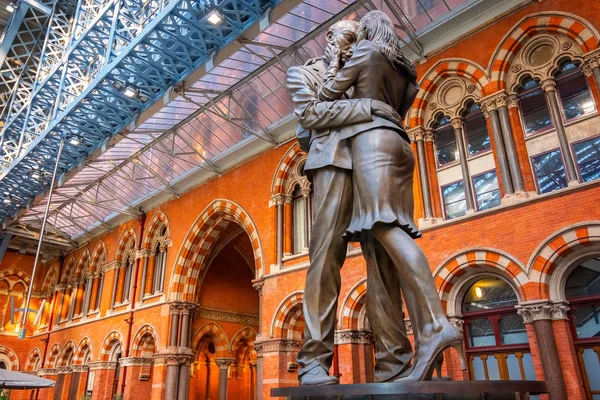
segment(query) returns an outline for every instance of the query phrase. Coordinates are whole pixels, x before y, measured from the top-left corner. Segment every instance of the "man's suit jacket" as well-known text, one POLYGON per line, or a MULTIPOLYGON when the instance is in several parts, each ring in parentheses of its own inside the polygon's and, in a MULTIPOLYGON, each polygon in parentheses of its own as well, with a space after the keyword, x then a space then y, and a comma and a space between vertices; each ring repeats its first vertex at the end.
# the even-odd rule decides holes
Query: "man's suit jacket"
POLYGON ((372 122, 371 109, 371 99, 346 99, 330 102, 319 101, 317 97, 319 86, 322 82, 326 68, 321 59, 310 65, 292 67, 287 71, 286 87, 293 104, 295 114, 298 119, 297 135, 300 147, 309 154, 304 168, 308 170, 331 166, 347 169, 352 169, 350 147, 349 142, 341 140, 342 131, 350 130, 352 125, 372 122))

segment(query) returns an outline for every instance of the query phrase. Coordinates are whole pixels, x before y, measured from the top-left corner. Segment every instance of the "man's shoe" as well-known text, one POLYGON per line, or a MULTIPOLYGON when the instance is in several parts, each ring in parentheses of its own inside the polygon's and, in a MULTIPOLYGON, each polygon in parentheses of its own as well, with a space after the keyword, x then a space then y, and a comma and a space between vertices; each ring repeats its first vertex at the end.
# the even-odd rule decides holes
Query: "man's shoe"
POLYGON ((306 372, 299 377, 300 385, 303 386, 310 386, 331 385, 339 383, 338 379, 334 376, 330 376, 325 368, 321 366, 317 366, 306 372))

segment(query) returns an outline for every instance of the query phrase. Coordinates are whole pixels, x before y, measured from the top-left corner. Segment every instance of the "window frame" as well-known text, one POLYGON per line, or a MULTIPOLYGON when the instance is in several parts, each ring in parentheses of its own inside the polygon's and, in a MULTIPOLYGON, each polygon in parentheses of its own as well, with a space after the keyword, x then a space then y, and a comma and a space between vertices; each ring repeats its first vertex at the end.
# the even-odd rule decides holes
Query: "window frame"
MULTIPOLYGON (((494 168, 471 176, 471 181, 473 189, 474 201, 476 209, 476 211, 484 211, 492 209, 498 207, 502 205, 502 195, 501 197, 502 192, 500 186, 500 180, 498 176, 497 170, 494 168), (497 184, 498 182, 498 188, 493 191, 497 190, 500 194, 500 204, 497 206, 489 208, 484 210, 480 210, 479 204, 477 200, 478 195, 477 194, 475 188, 475 178, 490 173, 490 172, 494 172, 496 176, 497 184)), ((490 193, 492 192, 486 192, 482 194, 490 193)))
MULTIPOLYGON (((587 141, 598 139, 600 139, 600 133, 595 135, 584 138, 573 142, 569 142, 569 148, 577 169, 577 175, 579 183, 587 183, 587 182, 583 182, 583 178, 581 173, 581 169, 580 165, 577 161, 575 149, 575 145, 587 141)), ((592 182, 596 181, 600 182, 600 178, 595 180, 589 181, 588 182, 592 182)), ((584 115, 587 117, 590 115, 584 115)), ((564 164, 564 159, 563 162, 564 164)))
MULTIPOLYGON (((447 115, 443 115, 443 116, 436 118, 436 122, 432 125, 436 127, 432 127, 433 132, 434 154, 436 170, 437 171, 443 170, 460 164, 460 153, 458 149, 458 144, 456 139, 456 135, 450 119, 447 125, 451 128, 454 136, 454 141, 456 149, 459 153, 458 157, 454 160, 443 165, 439 164, 438 152, 437 133, 436 131, 440 128, 439 124, 439 120, 444 117, 449 118, 447 115)), ((464 134, 464 128, 463 130, 463 136, 464 134)), ((446 125, 443 126, 446 127, 446 125)))
POLYGON ((557 100, 560 106, 561 117, 564 125, 575 123, 580 120, 586 119, 593 115, 598 115, 598 106, 596 102, 592 91, 589 85, 588 79, 583 72, 580 66, 570 59, 567 59, 562 62, 568 62, 573 63, 576 67, 573 71, 566 73, 565 76, 557 77, 556 75, 564 71, 559 70, 553 77, 554 81, 556 84, 556 93, 557 100), (577 74, 577 71, 581 73, 585 79, 586 85, 591 98, 591 100, 594 105, 595 109, 593 112, 585 113, 576 117, 567 120, 564 110, 563 102, 560 94, 559 81, 569 79, 573 75, 577 74))
MULTIPOLYGON (((552 115, 546 97, 545 92, 541 86, 538 81, 538 86, 534 88, 528 89, 521 92, 517 90, 516 93, 518 100, 518 105, 519 117, 524 138, 527 139, 543 134, 553 131, 555 128, 554 122, 552 119, 552 115), (526 125, 524 119, 524 115, 522 107, 522 96, 533 92, 541 89, 550 119, 552 123, 548 126, 538 130, 531 133, 527 133, 526 125)), ((532 76, 531 79, 535 80, 532 76)))
MULTIPOLYGON (((463 138, 465 149, 465 153, 467 156, 467 161, 475 158, 492 152, 493 151, 492 147, 491 134, 488 124, 487 120, 483 114, 483 112, 480 107, 477 114, 472 115, 467 117, 468 111, 462 116, 463 124, 463 138), (490 140, 490 145, 489 149, 481 150, 476 152, 472 154, 469 154, 468 145, 467 124, 467 120, 472 119, 476 117, 479 112, 482 114, 485 121, 485 125, 488 136, 490 140)), ((475 104, 479 104, 477 102, 473 102, 471 105, 475 104)), ((460 158, 456 161, 460 162, 460 158)), ((458 144, 457 147, 458 150, 458 144)))
POLYGON ((547 194, 568 188, 568 181, 566 187, 554 190, 550 192, 545 193, 541 193, 538 180, 536 175, 536 171, 534 165, 533 159, 541 156, 558 150, 560 152, 561 160, 563 165, 563 169, 565 169, 565 179, 566 177, 566 173, 564 157, 562 151, 561 147, 557 147, 552 149, 530 156, 530 165, 534 180, 536 188, 537 195, 542 195, 547 194))
POLYGON ((464 190, 464 179, 459 179, 443 185, 438 185, 440 189, 440 197, 444 220, 450 220, 459 218, 463 217, 467 215, 466 213, 463 215, 449 219, 448 218, 446 209, 446 205, 443 192, 444 192, 444 188, 455 184, 461 182, 463 182, 464 200, 460 200, 466 202, 467 193, 464 190))

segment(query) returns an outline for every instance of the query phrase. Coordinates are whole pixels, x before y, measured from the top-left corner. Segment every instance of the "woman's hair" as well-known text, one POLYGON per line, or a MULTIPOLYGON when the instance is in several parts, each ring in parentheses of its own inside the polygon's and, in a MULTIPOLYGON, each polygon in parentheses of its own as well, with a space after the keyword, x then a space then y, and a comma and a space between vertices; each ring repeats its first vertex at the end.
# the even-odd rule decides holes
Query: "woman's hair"
POLYGON ((416 70, 412 62, 406 58, 401 50, 401 42, 396 34, 394 26, 390 18, 383 12, 378 10, 369 11, 360 21, 358 31, 363 34, 366 39, 373 43, 373 48, 383 54, 390 62, 396 70, 406 73, 412 81, 416 81, 416 70))

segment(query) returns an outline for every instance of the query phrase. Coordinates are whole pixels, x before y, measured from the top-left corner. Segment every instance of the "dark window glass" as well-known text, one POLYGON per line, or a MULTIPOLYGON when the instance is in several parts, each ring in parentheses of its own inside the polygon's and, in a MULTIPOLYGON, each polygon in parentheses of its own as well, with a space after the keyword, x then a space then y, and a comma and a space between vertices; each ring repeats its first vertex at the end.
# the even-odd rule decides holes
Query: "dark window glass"
POLYGON ((600 178, 600 136, 589 140, 577 143, 573 145, 576 161, 579 167, 581 178, 583 182, 591 181, 600 178))
POLYGON ((566 295, 567 299, 571 299, 579 297, 588 296, 600 295, 600 257, 584 261, 572 272, 567 280, 566 287, 566 295))
POLYGON ((435 131, 436 148, 437 150, 438 165, 441 166, 455 161, 459 158, 454 130, 448 117, 442 117, 435 131))
POLYGON ((510 285, 502 279, 490 277, 482 279, 478 281, 470 287, 465 296, 463 303, 463 312, 468 312, 483 311, 502 308, 511 307, 518 304, 518 300, 514 291, 510 285))
POLYGON ((489 150, 491 147, 490 139, 485 118, 480 108, 477 104, 473 104, 465 116, 465 125, 467 149, 469 156, 479 153, 479 152, 489 150))
POLYGON ((444 202, 444 206, 446 214, 446 219, 452 219, 466 214, 466 202, 464 190, 464 185, 463 180, 443 187, 442 189, 444 202))
POLYGON ((578 339, 600 337, 600 303, 593 304, 587 304, 577 305, 572 307, 572 316, 578 339))
POLYGON ((559 189, 567 187, 567 182, 560 150, 558 149, 548 153, 537 156, 532 159, 532 163, 538 186, 539 193, 547 193, 559 189))
POLYGON ((496 344, 494 328, 492 322, 486 318, 479 318, 470 320, 468 326, 468 331, 469 343, 470 347, 482 347, 495 346, 496 344))
POLYGON ((540 130, 551 127, 552 123, 549 111, 547 105, 544 92, 537 82, 538 81, 528 78, 521 83, 521 89, 519 93, 519 97, 522 116, 526 134, 531 134, 540 130))
POLYGON ((495 207, 501 205, 501 199, 497 176, 495 171, 490 171, 474 177, 473 180, 478 210, 483 210, 495 207))
POLYGON ((581 69, 571 62, 567 62, 562 66, 561 70, 557 76, 557 85, 562 105, 565 118, 569 120, 587 114, 595 112, 596 108, 584 74, 581 69))
POLYGON ((523 319, 520 315, 516 314, 504 316, 500 319, 499 325, 502 344, 505 345, 520 344, 524 343, 528 343, 528 338, 525 326, 523 319))

